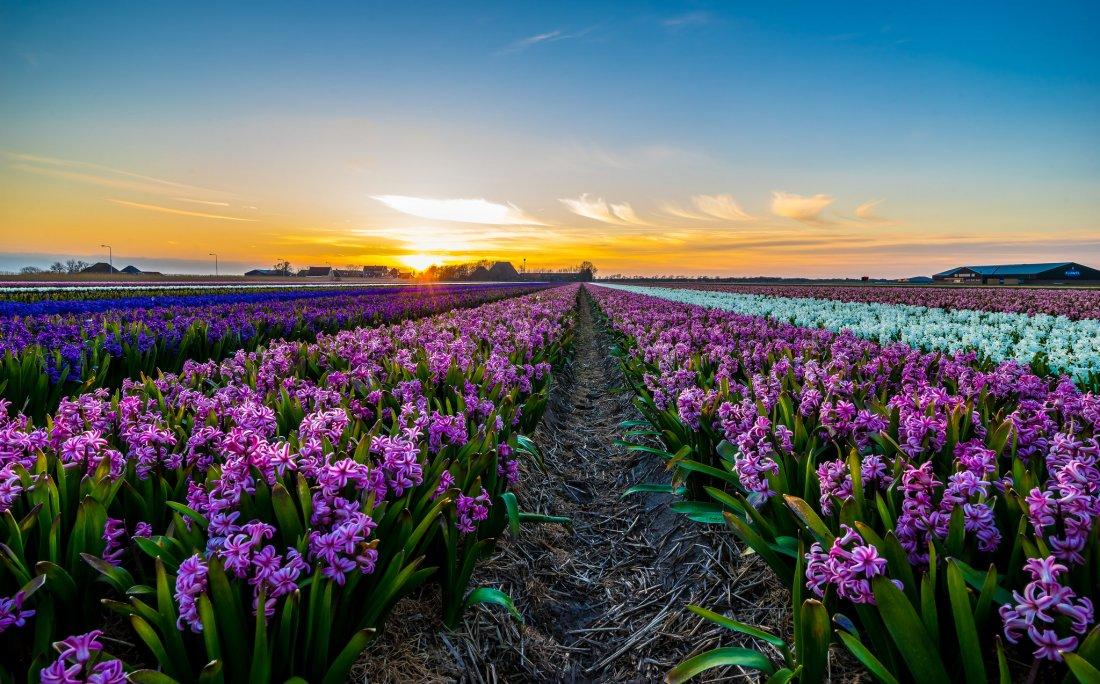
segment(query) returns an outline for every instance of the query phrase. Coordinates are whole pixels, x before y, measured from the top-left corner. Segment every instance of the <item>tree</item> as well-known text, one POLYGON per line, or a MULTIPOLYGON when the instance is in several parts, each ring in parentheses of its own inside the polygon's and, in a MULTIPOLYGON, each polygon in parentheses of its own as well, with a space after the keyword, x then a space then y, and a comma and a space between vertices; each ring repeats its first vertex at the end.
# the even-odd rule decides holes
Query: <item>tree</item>
POLYGON ((56 261, 51 264, 49 268, 50 272, 56 273, 60 274, 65 272, 66 268, 60 261, 56 261))
POLYGON ((20 271, 21 274, 38 274, 44 272, 42 268, 33 265, 29 265, 22 268, 20 271))
POLYGON ((274 270, 278 271, 285 275, 290 275, 291 273, 292 267, 289 261, 284 259, 278 262, 273 266, 274 270))
POLYGON ((70 259, 65 262, 66 273, 73 274, 79 273, 90 265, 89 263, 82 260, 70 259))
POLYGON ((590 261, 582 261, 577 270, 580 272, 580 280, 592 280, 598 272, 598 268, 590 261))

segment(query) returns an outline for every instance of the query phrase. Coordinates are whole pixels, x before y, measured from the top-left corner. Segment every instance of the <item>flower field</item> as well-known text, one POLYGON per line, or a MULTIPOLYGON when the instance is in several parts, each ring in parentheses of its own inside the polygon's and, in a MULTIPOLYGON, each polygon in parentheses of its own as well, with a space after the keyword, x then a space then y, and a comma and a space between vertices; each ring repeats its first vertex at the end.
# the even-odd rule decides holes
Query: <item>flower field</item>
MULTIPOLYGON (((770 682, 1099 681, 1100 633, 1093 605, 1100 597, 1100 320, 1059 310, 1062 292, 1033 296, 1026 312, 1015 290, 958 291, 949 302, 932 288, 859 288, 861 301, 847 301, 838 288, 644 287, 597 285, 450 285, 353 290, 75 293, 3 300, 6 397, 0 400, 0 682, 325 682, 402 680, 414 670, 372 671, 405 641, 424 646, 435 629, 446 650, 415 652, 417 679, 638 681, 747 676, 770 682), (736 596, 764 583, 781 604, 768 618, 736 596), (460 676, 435 674, 433 658, 476 663, 460 676), (653 536, 634 537, 646 517, 658 520, 653 536), (648 479, 610 477, 615 468, 632 468, 648 479), (635 567, 631 549, 653 567, 635 567)), ((1084 311, 1091 291, 1071 295, 1084 311)))
POLYGON ((898 304, 954 310, 955 309, 1063 316, 1072 319, 1100 319, 1100 290, 1079 288, 1003 287, 865 286, 795 285, 691 284, 674 286, 692 289, 781 297, 793 297, 835 300, 845 302, 898 304))
POLYGON ((1052 364, 1094 384, 1095 350, 1100 341, 1096 321, 961 313, 962 317, 871 305, 660 288, 600 287, 591 292, 618 337, 621 361, 645 422, 630 435, 658 437, 672 472, 673 508, 702 523, 725 523, 791 590, 794 643, 694 605, 701 617, 756 639, 771 657, 747 648, 722 648, 692 657, 668 675, 676 682, 718 665, 741 665, 784 680, 822 681, 830 642, 840 642, 878 681, 1002 681, 1071 672, 1084 682, 1096 681, 1100 642, 1092 603, 1100 597, 1100 470, 1100 398, 1066 375, 1038 374, 1021 362, 1021 346, 980 346, 981 355, 966 352, 994 331, 1026 340, 1052 364), (1031 663, 1021 676, 1005 653, 1031 663), (1084 336, 1072 344, 1060 341, 1069 328, 1084 336))
POLYGON ((1061 315, 1015 313, 1000 311, 940 308, 896 303, 862 303, 802 296, 792 297, 722 291, 626 286, 614 286, 628 291, 650 294, 674 301, 721 309, 788 322, 797 326, 828 329, 836 332, 847 330, 860 337, 885 344, 899 341, 913 348, 950 352, 975 352, 980 359, 996 362, 1012 360, 1033 366, 1039 374, 1064 373, 1083 385, 1100 389, 1100 319, 1088 318, 1073 320, 1061 315))
POLYGON ((311 289, 296 291, 281 289, 261 291, 216 289, 202 294, 155 290, 120 297, 104 295, 100 289, 65 289, 66 298, 30 301, 0 301, 0 395, 39 420, 56 407, 63 394, 102 387, 119 388, 123 379, 137 379, 143 373, 178 372, 187 360, 219 360, 242 350, 251 351, 275 339, 311 340, 319 333, 395 321, 489 301, 534 290, 539 286, 516 285, 369 287, 351 290, 311 289))
POLYGON ((180 373, 126 382, 113 394, 102 388, 62 401, 56 413, 41 424, 3 404, 0 420, 0 634, 4 680, 80 681, 122 682, 131 659, 147 667, 129 675, 134 681, 341 681, 398 599, 426 581, 441 587, 443 619, 453 625, 467 605, 489 602, 511 607, 511 600, 495 588, 466 589, 475 564, 504 530, 541 517, 520 513, 507 491, 517 476, 517 459, 538 457, 526 435, 543 413, 552 367, 568 352, 577 286, 566 286, 464 309, 472 301, 453 293, 418 303, 420 308, 449 306, 445 313, 386 326, 319 334, 314 342, 281 341, 219 360, 185 361, 180 373), (142 644, 139 652, 112 653, 111 644, 142 644))

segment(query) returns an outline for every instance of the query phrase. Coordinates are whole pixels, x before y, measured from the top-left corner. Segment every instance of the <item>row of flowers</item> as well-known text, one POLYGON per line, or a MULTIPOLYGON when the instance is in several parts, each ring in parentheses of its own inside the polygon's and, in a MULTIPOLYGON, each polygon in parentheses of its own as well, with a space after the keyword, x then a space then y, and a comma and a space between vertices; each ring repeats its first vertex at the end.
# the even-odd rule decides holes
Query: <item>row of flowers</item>
POLYGON ((1093 601, 1100 599, 1100 524, 1100 396, 1080 389, 1069 377, 1042 377, 1020 362, 984 362, 971 353, 928 353, 901 343, 882 345, 851 334, 601 287, 590 290, 617 336, 621 361, 645 421, 628 426, 632 450, 663 455, 676 475, 668 490, 679 500, 672 507, 699 522, 726 524, 791 587, 795 621, 793 648, 776 635, 693 606, 707 619, 770 644, 781 655, 778 664, 751 649, 725 648, 689 659, 669 675, 678 682, 710 666, 734 663, 810 682, 823 680, 830 641, 841 641, 878 681, 985 682, 990 671, 1015 676, 1018 658, 1055 671, 1063 660, 1076 673, 1100 666, 1100 631, 1094 625, 1093 601))
POLYGON ((805 327, 820 327, 835 331, 848 330, 861 337, 885 344, 898 342, 929 351, 975 351, 980 357, 996 362, 1011 360, 1033 365, 1039 373, 1065 373, 1084 385, 1100 387, 1100 319, 1071 320, 1063 316, 1037 315, 957 309, 952 310, 903 304, 859 303, 802 297, 783 297, 688 289, 615 285, 624 290, 648 294, 670 300, 770 318, 805 327))
POLYGON ((990 287, 882 286, 846 286, 809 284, 791 285, 772 284, 766 285, 716 284, 690 283, 674 287, 770 296, 823 299, 857 303, 875 303, 898 304, 954 310, 973 310, 1018 313, 1032 315, 1045 314, 1073 319, 1100 319, 1100 288, 990 287))
POLYGON ((176 296, 188 294, 214 294, 240 292, 333 290, 364 289, 375 287, 395 287, 393 282, 375 283, 353 280, 349 281, 304 282, 299 278, 287 278, 272 282, 254 283, 206 281, 198 282, 149 281, 132 283, 75 281, 46 283, 33 281, 23 283, 11 282, 0 284, 0 303, 12 302, 35 303, 45 301, 104 299, 134 296, 176 296))
POLYGON ((506 594, 489 587, 466 591, 475 564, 507 526, 545 518, 520 512, 509 487, 518 475, 518 459, 538 454, 524 434, 532 430, 546 406, 551 367, 568 351, 577 286, 567 286, 388 326, 321 334, 314 343, 281 341, 252 353, 239 352, 224 361, 186 362, 181 373, 126 384, 113 395, 102 389, 64 401, 42 426, 4 406, 0 414, 0 679, 115 682, 140 663, 159 672, 130 673, 135 681, 284 681, 291 677, 339 683, 399 599, 427 580, 441 586, 444 620, 453 625, 468 605, 489 601, 515 610, 506 594), (140 643, 141 651, 108 652, 125 643, 140 643))
POLYGON ((9 311, 0 321, 0 395, 39 418, 55 408, 61 396, 80 390, 120 387, 122 379, 180 370, 186 360, 223 359, 240 349, 251 350, 276 339, 311 340, 319 333, 404 319, 481 303, 534 290, 539 286, 517 285, 471 286, 469 285, 368 288, 345 293, 328 290, 249 292, 181 296, 46 302, 33 305, 10 303, 6 307, 51 308, 49 312, 9 311))

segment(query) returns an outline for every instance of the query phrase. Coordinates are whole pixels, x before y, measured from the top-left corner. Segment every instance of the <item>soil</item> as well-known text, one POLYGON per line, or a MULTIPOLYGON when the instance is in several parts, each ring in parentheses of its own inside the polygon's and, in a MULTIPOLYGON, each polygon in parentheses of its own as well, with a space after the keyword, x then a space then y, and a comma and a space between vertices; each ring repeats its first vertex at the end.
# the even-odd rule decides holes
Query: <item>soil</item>
MULTIPOLYGON (((744 554, 725 527, 695 524, 669 509, 669 494, 621 495, 631 484, 669 481, 661 460, 617 446, 623 420, 639 419, 614 358, 608 353, 612 340, 596 320, 593 301, 583 289, 579 298, 574 359, 556 372, 548 412, 533 438, 544 454, 545 472, 528 465, 515 492, 523 510, 571 518, 572 528, 554 524, 525 525, 518 538, 502 539, 496 554, 478 567, 471 585, 499 587, 510 595, 525 618, 522 626, 498 606, 469 610, 460 629, 447 631, 439 622, 439 593, 430 589, 399 604, 380 639, 371 646, 353 673, 357 681, 382 682, 661 682, 668 670, 689 656, 717 646, 766 646, 702 620, 686 608, 693 603, 786 636, 789 632, 789 594, 758 557, 744 554)), ((757 673, 722 667, 696 681, 758 680, 757 673)))

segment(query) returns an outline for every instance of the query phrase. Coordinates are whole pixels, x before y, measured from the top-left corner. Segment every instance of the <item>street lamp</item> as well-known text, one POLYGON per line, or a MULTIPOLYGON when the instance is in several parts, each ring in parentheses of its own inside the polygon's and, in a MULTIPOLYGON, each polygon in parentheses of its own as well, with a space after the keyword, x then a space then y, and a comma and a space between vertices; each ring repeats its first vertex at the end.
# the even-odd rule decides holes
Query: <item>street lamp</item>
POLYGON ((210 252, 209 255, 214 256, 215 260, 215 275, 217 278, 219 274, 218 269, 218 257, 217 253, 210 252))
POLYGON ((113 251, 111 245, 101 244, 101 247, 109 249, 109 265, 112 272, 113 272, 113 251))

